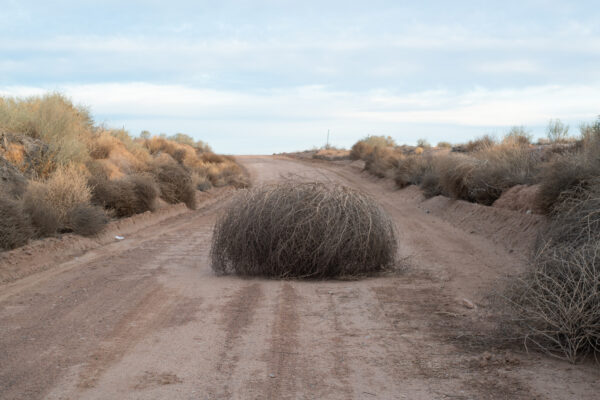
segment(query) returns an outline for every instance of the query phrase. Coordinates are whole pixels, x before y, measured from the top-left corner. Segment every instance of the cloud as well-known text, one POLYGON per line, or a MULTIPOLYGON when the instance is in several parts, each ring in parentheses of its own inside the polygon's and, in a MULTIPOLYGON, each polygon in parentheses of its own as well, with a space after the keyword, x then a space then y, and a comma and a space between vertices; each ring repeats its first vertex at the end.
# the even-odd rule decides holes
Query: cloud
MULTIPOLYGON (((439 90, 400 94, 395 94, 383 89, 366 91, 362 93, 330 90, 324 86, 302 86, 291 89, 265 90, 255 93, 187 87, 180 85, 163 85, 139 82, 135 83, 106 83, 62 86, 61 91, 78 103, 91 107, 93 112, 104 115, 125 115, 150 118, 160 116, 167 118, 246 119, 261 121, 288 119, 305 120, 333 119, 360 120, 373 122, 456 124, 470 126, 503 126, 515 124, 542 124, 550 118, 579 119, 593 118, 600 110, 600 83, 585 85, 554 85, 496 90, 480 88, 462 92, 439 90)), ((26 96, 43 93, 54 88, 45 87, 9 86, 0 89, 0 95, 26 96)))

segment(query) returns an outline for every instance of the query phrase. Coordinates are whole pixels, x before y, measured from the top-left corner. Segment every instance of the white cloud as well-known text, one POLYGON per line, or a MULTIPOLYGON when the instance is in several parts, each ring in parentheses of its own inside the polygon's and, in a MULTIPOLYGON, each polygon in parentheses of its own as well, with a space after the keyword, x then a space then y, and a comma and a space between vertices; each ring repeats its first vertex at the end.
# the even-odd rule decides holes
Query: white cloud
MULTIPOLYGON (((159 117, 169 119, 176 125, 178 118, 200 120, 230 120, 251 121, 257 127, 268 124, 272 121, 314 121, 323 120, 344 122, 351 121, 363 123, 374 127, 392 124, 451 124, 465 126, 505 126, 517 124, 533 125, 544 124, 549 118, 560 118, 566 120, 587 120, 600 113, 600 84, 561 86, 557 85, 530 87, 519 89, 490 90, 479 88, 460 93, 443 90, 401 94, 394 94, 384 90, 373 90, 360 93, 328 90, 325 86, 302 86, 290 90, 276 89, 252 93, 144 83, 111 83, 107 84, 66 85, 61 90, 76 102, 90 106, 93 113, 110 116, 127 116, 138 119, 159 117)), ((15 86, 0 88, 1 94, 21 96, 43 93, 46 88, 15 86)))

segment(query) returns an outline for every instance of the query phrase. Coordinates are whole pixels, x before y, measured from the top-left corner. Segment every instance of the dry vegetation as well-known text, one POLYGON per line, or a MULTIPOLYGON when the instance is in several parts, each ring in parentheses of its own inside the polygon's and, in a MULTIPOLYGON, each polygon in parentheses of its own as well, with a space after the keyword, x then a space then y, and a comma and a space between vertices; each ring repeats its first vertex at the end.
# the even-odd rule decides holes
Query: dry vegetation
POLYGON ((207 190, 214 186, 234 185, 241 188, 248 184, 240 166, 230 157, 214 154, 207 145, 184 134, 169 136, 152 136, 146 131, 138 138, 133 138, 124 130, 109 129, 95 125, 88 110, 74 105, 62 95, 50 94, 45 96, 22 99, 0 97, 0 188, 2 192, 0 212, 3 216, 0 231, 0 249, 9 249, 22 245, 32 238, 48 236, 63 232, 72 232, 84 235, 93 235, 100 232, 110 217, 125 217, 155 209, 159 198, 168 203, 184 202, 190 209, 195 207, 196 190, 207 190))
POLYGON ((379 271, 393 264, 397 246, 393 222, 383 209, 365 194, 343 186, 333 184, 288 182, 280 185, 267 185, 238 193, 215 226, 211 253, 213 270, 225 274, 256 275, 283 278, 296 277, 315 278, 362 275, 379 271))
POLYGON ((574 362, 588 355, 598 356, 600 351, 600 119, 593 124, 581 125, 581 138, 575 139, 568 136, 569 128, 558 120, 550 121, 547 131, 548 139, 536 145, 531 144, 531 135, 522 127, 513 127, 500 142, 487 135, 462 145, 450 147, 445 142, 433 149, 428 149, 423 141, 418 148, 397 147, 391 138, 369 136, 353 145, 351 157, 365 161, 365 170, 376 176, 393 178, 399 188, 418 184, 427 198, 440 195, 490 206, 507 190, 518 185, 534 185, 538 187, 532 208, 548 215, 550 221, 548 229, 541 233, 529 270, 512 285, 507 297, 517 329, 528 344, 533 344, 554 355, 574 362))

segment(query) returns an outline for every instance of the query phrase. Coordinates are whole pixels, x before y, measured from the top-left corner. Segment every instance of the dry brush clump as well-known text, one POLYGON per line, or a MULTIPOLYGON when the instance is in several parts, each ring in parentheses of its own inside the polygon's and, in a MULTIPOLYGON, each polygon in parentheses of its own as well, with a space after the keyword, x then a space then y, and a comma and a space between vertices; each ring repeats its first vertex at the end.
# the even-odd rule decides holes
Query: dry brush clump
POLYGON ((4 193, 0 193, 0 250, 7 250, 26 244, 28 240, 34 236, 34 232, 29 218, 23 209, 22 205, 18 200, 8 197, 4 193))
POLYGON ((600 350, 600 181, 594 181, 589 190, 570 196, 555 209, 553 217, 538 244, 536 253, 531 267, 509 295, 510 302, 515 312, 519 326, 523 329, 521 333, 526 342, 554 355, 575 362, 590 354, 599 356, 600 350))
MULTIPOLYGON (((106 210, 114 217, 124 217, 154 209, 158 194, 169 203, 184 202, 192 209, 195 205, 195 190, 209 190, 213 185, 243 187, 248 184, 245 172, 232 157, 214 154, 207 144, 180 133, 170 136, 151 137, 150 132, 144 132, 136 139, 123 129, 109 129, 101 125, 95 125, 87 109, 74 105, 65 97, 59 94, 49 95, 21 99, 0 97, 0 187, 2 194, 15 201, 30 223, 33 237, 43 237, 65 232, 74 232, 88 235, 99 231, 106 222, 106 210)), ((15 234, 19 236, 16 223, 15 234)))
POLYGON ((156 207, 156 203, 159 193, 159 188, 153 177, 148 175, 130 175, 123 178, 115 180, 101 179, 90 179, 90 185, 92 189, 92 203, 102 207, 113 212, 116 217, 121 218, 130 216, 148 211, 153 211, 156 207))
POLYGON ((383 270, 394 263, 397 246, 394 224, 382 208, 367 195, 347 187, 329 183, 309 183, 287 182, 279 185, 268 185, 243 191, 237 194, 215 225, 211 252, 212 268, 218 273, 225 274, 254 275, 282 278, 298 277, 311 278, 358 276, 383 270))
POLYGON ((151 172, 155 177, 160 189, 160 197, 168 203, 174 204, 184 202, 189 209, 195 209, 196 203, 196 189, 193 184, 192 178, 189 172, 181 165, 174 163, 165 163, 159 162, 154 165, 151 172))

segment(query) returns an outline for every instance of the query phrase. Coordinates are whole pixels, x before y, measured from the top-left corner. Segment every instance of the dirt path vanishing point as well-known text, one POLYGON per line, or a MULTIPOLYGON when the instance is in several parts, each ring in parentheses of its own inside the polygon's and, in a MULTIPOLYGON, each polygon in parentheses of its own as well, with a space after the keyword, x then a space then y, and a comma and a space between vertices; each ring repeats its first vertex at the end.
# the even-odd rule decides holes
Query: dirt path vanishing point
MULTIPOLYGON (((479 220, 482 234, 457 214, 456 205, 444 205, 444 214, 436 200, 423 203, 413 189, 397 191, 341 165, 301 162, 277 157, 242 157, 255 183, 274 181, 295 177, 341 182, 366 191, 380 201, 394 219, 400 232, 400 255, 407 267, 403 273, 355 281, 282 281, 215 276, 210 268, 208 255, 215 216, 231 194, 224 191, 199 211, 180 212, 131 232, 123 241, 110 241, 44 269, 0 286, 0 399, 491 399, 596 399, 600 390, 600 375, 596 365, 572 365, 533 353, 497 348, 479 334, 489 312, 484 300, 502 275, 512 273, 524 265, 523 256, 494 235, 493 221, 479 220)), ((11 266, 0 260, 0 271, 11 266)))

